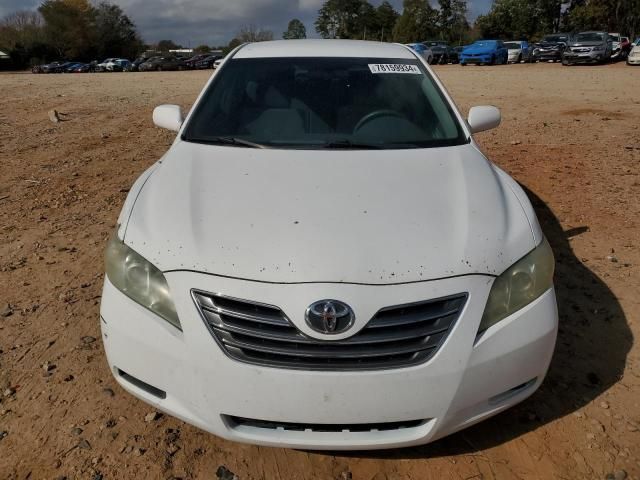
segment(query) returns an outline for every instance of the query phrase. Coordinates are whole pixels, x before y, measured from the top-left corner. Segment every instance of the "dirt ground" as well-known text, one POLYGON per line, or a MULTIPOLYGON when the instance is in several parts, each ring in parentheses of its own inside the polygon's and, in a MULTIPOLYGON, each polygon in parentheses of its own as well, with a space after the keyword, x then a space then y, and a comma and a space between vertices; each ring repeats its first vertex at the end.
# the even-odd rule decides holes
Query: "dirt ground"
POLYGON ((103 275, 102 253, 130 185, 141 172, 167 150, 173 135, 152 126, 151 111, 159 103, 178 103, 187 109, 212 72, 73 75, 1 74, 0 83, 0 479, 31 479, 230 478, 221 465, 242 479, 428 479, 561 478, 565 479, 640 478, 640 348, 633 338, 640 335, 640 69, 619 64, 600 67, 565 67, 555 64, 484 67, 442 66, 435 69, 465 113, 472 104, 492 104, 502 108, 503 126, 478 137, 487 154, 527 188, 558 260, 556 281, 561 322, 556 352, 548 377, 540 390, 523 404, 477 426, 425 447, 380 452, 320 453, 250 446, 224 441, 168 416, 144 419, 153 409, 122 391, 109 373, 100 338, 98 313, 103 275), (50 109, 61 111, 59 124, 48 119, 50 109))

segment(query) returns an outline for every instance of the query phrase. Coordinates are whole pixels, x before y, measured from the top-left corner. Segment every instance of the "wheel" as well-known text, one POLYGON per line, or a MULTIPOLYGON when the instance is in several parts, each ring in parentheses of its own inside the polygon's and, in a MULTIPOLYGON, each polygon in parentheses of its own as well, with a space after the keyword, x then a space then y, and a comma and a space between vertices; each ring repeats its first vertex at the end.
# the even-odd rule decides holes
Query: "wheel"
POLYGON ((460 60, 459 64, 464 67, 465 65, 466 67, 466 63, 461 61, 460 60))
POLYGON ((157 66, 156 70, 159 72, 163 71, 162 70, 162 66, 157 66))
POLYGON ((521 63, 522 61, 522 54, 519 54, 518 58, 517 59, 517 63, 521 63))

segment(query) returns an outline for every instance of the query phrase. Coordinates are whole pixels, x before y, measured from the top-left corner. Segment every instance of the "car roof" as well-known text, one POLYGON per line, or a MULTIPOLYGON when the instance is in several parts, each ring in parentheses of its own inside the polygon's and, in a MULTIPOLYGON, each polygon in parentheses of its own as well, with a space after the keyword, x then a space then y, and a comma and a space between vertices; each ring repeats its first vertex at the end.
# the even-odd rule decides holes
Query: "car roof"
POLYGON ((307 57, 347 57, 364 58, 368 57, 377 58, 394 58, 415 59, 414 54, 404 46, 397 44, 367 41, 351 40, 331 40, 308 39, 304 40, 279 40, 246 44, 235 53, 234 58, 307 57))

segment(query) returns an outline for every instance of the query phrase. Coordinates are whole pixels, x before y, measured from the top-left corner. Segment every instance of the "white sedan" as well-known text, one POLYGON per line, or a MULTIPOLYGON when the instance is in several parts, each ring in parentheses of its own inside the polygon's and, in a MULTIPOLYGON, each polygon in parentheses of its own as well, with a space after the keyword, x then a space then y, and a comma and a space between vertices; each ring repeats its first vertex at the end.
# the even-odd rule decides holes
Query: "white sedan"
POLYGON ((224 438, 255 444, 326 450, 392 448, 427 443, 497 414, 530 396, 542 384, 554 350, 558 321, 553 281, 554 259, 528 198, 517 182, 483 156, 472 134, 499 126, 500 114, 494 106, 473 107, 465 119, 424 59, 406 46, 373 42, 329 40, 291 40, 245 44, 232 52, 218 73, 212 76, 185 120, 178 105, 157 106, 152 117, 158 126, 178 132, 173 145, 133 184, 107 248, 100 321, 110 370, 123 388, 156 408, 224 438))

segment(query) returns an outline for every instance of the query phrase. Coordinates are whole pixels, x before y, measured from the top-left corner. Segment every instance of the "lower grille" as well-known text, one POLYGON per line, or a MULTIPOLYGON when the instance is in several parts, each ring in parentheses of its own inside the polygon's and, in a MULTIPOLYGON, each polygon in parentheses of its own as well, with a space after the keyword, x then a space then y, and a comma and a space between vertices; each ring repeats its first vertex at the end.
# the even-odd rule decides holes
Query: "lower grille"
POLYGON ((237 361, 279 368, 317 370, 365 370, 397 368, 405 367, 425 362, 437 352, 455 323, 466 301, 467 295, 463 294, 434 300, 390 307, 380 310, 363 329, 351 337, 340 340, 321 340, 309 337, 295 327, 280 308, 274 306, 193 290, 193 298, 210 332, 226 354, 237 361))
POLYGON ((373 432, 398 430, 418 427, 426 423, 426 420, 414 420, 393 422, 355 424, 315 424, 305 423, 275 422, 263 420, 258 420, 232 416, 228 416, 227 418, 232 427, 243 426, 254 428, 273 430, 324 432, 338 433, 345 432, 373 432))

